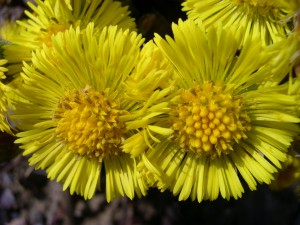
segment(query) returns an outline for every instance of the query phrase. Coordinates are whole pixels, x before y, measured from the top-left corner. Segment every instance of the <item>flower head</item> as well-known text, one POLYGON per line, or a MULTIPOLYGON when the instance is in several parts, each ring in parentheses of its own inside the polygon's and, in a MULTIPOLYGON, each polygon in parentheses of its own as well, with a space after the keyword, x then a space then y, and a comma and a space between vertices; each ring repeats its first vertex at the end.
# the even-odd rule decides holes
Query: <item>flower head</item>
MULTIPOLYGON (((141 132, 137 133, 124 142, 123 151, 129 153, 134 157, 144 153, 151 145, 151 140, 159 141, 155 138, 155 134, 158 127, 163 127, 167 122, 160 119, 161 115, 168 111, 168 105, 167 101, 173 97, 174 83, 175 83, 173 75, 174 69, 169 62, 161 53, 156 45, 151 40, 143 46, 143 47, 137 64, 130 77, 126 80, 125 89, 125 95, 132 101, 142 103, 143 107, 136 111, 131 117, 136 119, 128 122, 127 123, 127 127, 131 129, 137 129, 141 132)), ((159 129, 158 133, 165 133, 169 134, 169 129, 159 129)))
POLYGON ((6 67, 3 66, 7 63, 7 60, 5 59, 0 59, 0 79, 5 79, 6 77, 4 73, 8 71, 6 67))
POLYGON ((75 27, 80 26, 83 30, 89 22, 94 22, 95 26, 95 30, 101 31, 104 26, 113 25, 117 25, 121 28, 134 30, 135 26, 134 19, 129 17, 129 12, 127 7, 122 7, 120 2, 111 0, 92 0, 88 1, 76 0, 65 1, 55 0, 36 0, 36 4, 28 2, 31 11, 24 11, 28 18, 29 19, 17 21, 20 27, 19 34, 9 40, 12 44, 5 47, 5 56, 12 65, 13 69, 9 69, 10 73, 16 73, 21 70, 23 60, 27 62, 31 62, 31 52, 41 48, 44 44, 50 46, 52 42, 51 40, 52 36, 67 29, 71 26, 75 27))
POLYGON ((290 188, 294 185, 300 182, 300 159, 298 153, 294 151, 289 150, 287 157, 287 160, 283 163, 282 167, 275 175, 275 179, 271 182, 270 186, 271 190, 281 190, 286 188, 290 188))
MULTIPOLYGON (((6 132, 10 134, 12 134, 11 128, 7 119, 7 112, 8 106, 6 93, 8 89, 8 87, 2 83, 2 81, 0 81, 0 129, 2 132, 6 132)), ((4 67, 4 66, 7 62, 8 61, 4 59, 0 59, 0 79, 2 80, 6 77, 4 73, 7 72, 7 68, 4 67)))
MULTIPOLYGON (((300 100, 300 35, 299 31, 295 31, 285 39, 279 42, 268 47, 269 50, 274 52, 276 56, 271 60, 272 64, 272 74, 281 74, 281 76, 273 77, 269 80, 268 84, 279 84, 283 78, 289 75, 289 84, 288 93, 297 96, 300 100)), ((300 116, 300 111, 298 108, 298 112, 300 116)))
POLYGON ((300 1, 298 0, 292 0, 288 1, 282 0, 278 0, 278 5, 282 8, 289 9, 294 10, 292 11, 290 16, 296 16, 293 14, 299 14, 300 6, 300 1))
POLYGON ((244 190, 240 179, 243 178, 251 190, 255 190, 258 183, 270 183, 273 178, 273 174, 286 158, 286 151, 299 131, 298 125, 299 121, 295 108, 299 103, 294 95, 288 95, 288 85, 268 85, 268 81, 271 77, 277 81, 276 76, 281 77, 280 70, 271 70, 272 65, 271 60, 276 55, 261 45, 259 41, 246 41, 242 49, 239 48, 240 39, 229 31, 220 27, 212 26, 206 29, 196 21, 188 20, 184 22, 179 21, 178 25, 173 25, 174 40, 167 36, 165 40, 157 35, 154 40, 160 51, 170 62, 176 72, 174 77, 179 79, 174 89, 176 94, 168 102, 166 113, 160 116, 161 124, 152 130, 156 133, 157 142, 153 141, 142 162, 155 178, 157 187, 163 190, 169 189, 182 200, 189 198, 196 199, 200 202, 204 199, 213 200, 220 195, 225 199, 241 197, 244 190), (160 130, 168 130, 169 134, 160 130))
POLYGON ((6 20, 1 24, 0 31, 0 39, 6 42, 9 42, 13 40, 19 35, 21 27, 14 21, 6 20))
POLYGON ((91 198, 97 189, 101 189, 100 180, 101 174, 105 174, 106 197, 108 201, 119 196, 127 196, 132 199, 136 195, 145 195, 146 187, 140 178, 139 173, 136 169, 136 164, 139 158, 133 158, 128 154, 122 151, 123 142, 136 132, 128 129, 126 123, 130 118, 131 113, 143 106, 124 97, 124 84, 135 66, 140 54, 140 50, 143 40, 136 32, 118 30, 117 26, 105 27, 99 35, 95 35, 93 23, 84 30, 71 28, 65 32, 57 34, 52 41, 52 47, 44 45, 43 49, 33 54, 32 66, 25 63, 23 73, 24 85, 19 88, 19 95, 29 102, 17 101, 15 105, 16 109, 11 117, 17 125, 23 132, 18 133, 16 142, 21 144, 25 155, 30 155, 29 163, 37 168, 46 169, 49 178, 62 182, 65 189, 69 187, 71 194, 75 192, 87 198, 91 198))
POLYGON ((187 11, 188 17, 192 19, 201 19, 206 26, 210 26, 217 22, 222 22, 224 28, 231 29, 235 32, 241 29, 245 35, 244 41, 250 37, 253 39, 260 38, 265 46, 266 45, 279 41, 285 38, 288 33, 290 33, 290 26, 282 20, 286 19, 293 11, 295 9, 290 5, 283 5, 281 0, 223 0, 203 1, 199 2, 198 0, 186 0, 183 4, 183 11, 187 11))
POLYGON ((125 96, 131 101, 137 102, 143 105, 143 107, 137 109, 135 112, 128 116, 132 119, 126 123, 128 129, 132 129, 140 131, 125 140, 122 148, 124 152, 128 153, 133 157, 141 156, 144 160, 139 162, 137 168, 141 174, 141 179, 149 186, 154 187, 156 184, 156 174, 152 172, 156 169, 152 166, 152 171, 143 165, 148 162, 148 167, 152 164, 146 160, 145 154, 151 146, 151 142, 161 142, 156 136, 158 134, 162 134, 166 135, 171 134, 169 128, 163 128, 168 126, 168 120, 161 120, 161 116, 169 111, 168 106, 168 101, 177 94, 174 88, 177 78, 174 79, 174 68, 158 48, 152 41, 148 41, 143 47, 138 61, 136 66, 126 81, 125 86, 125 96))

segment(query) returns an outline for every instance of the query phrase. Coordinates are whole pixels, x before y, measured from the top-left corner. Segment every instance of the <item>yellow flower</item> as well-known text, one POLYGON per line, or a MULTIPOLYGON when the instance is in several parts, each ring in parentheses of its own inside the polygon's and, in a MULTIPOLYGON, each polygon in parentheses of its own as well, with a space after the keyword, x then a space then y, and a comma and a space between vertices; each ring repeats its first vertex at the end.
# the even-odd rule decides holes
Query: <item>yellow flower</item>
POLYGON ((246 41, 249 36, 253 39, 260 38, 264 45, 272 44, 285 38, 288 33, 290 33, 290 28, 288 24, 283 22, 291 13, 292 15, 294 9, 291 5, 283 4, 281 0, 208 0, 204 1, 192 0, 186 0, 183 4, 183 11, 187 11, 188 17, 193 19, 200 18, 207 27, 221 21, 225 29, 231 29, 235 32, 242 29, 246 41))
MULTIPOLYGON (((138 130, 140 131, 125 140, 122 148, 124 152, 128 153, 133 157, 141 156, 144 162, 140 161, 137 167, 141 174, 141 178, 148 186, 155 187, 156 179, 156 173, 152 172, 156 170, 153 166, 153 170, 149 170, 143 164, 148 161, 144 154, 151 148, 151 142, 161 142, 155 137, 157 133, 170 134, 170 129, 161 128, 168 125, 168 121, 161 120, 161 116, 169 111, 168 106, 168 101, 177 94, 174 90, 174 86, 176 82, 174 78, 174 69, 168 60, 164 57, 159 49, 151 40, 143 46, 138 62, 130 77, 126 80, 125 87, 125 96, 131 101, 138 102, 144 106, 139 109, 127 117, 131 117, 131 120, 126 123, 128 129, 138 130)), ((147 166, 151 166, 150 162, 147 166)))
POLYGON ((299 154, 297 158, 297 152, 293 151, 289 151, 287 156, 287 160, 283 163, 282 167, 275 175, 275 180, 271 182, 270 186, 271 190, 281 190, 287 188, 291 188, 293 184, 294 185, 300 182, 300 159, 299 154))
MULTIPOLYGON (((289 76, 292 78, 296 72, 297 75, 299 68, 297 70, 297 66, 300 61, 300 36, 298 32, 292 32, 287 38, 266 47, 266 50, 275 56, 270 60, 271 68, 269 72, 269 78, 265 85, 277 85, 285 78, 289 76)), ((297 90, 294 89, 298 87, 292 85, 293 81, 290 79, 289 93, 296 94, 297 90)))
MULTIPOLYGON (((168 101, 175 95, 171 93, 174 91, 174 81, 170 80, 173 78, 174 68, 161 53, 156 45, 151 40, 143 46, 140 57, 136 66, 131 75, 127 80, 125 86, 125 94, 129 100, 141 103, 144 106, 137 111, 129 117, 132 117, 131 121, 127 122, 127 127, 131 129, 137 129, 141 131, 137 133, 124 142, 123 151, 129 153, 134 157, 144 153, 150 145, 151 147, 150 140, 156 140, 152 133, 153 129, 167 125, 167 121, 161 121, 160 116, 168 111, 168 101)), ((167 130, 161 129, 160 132, 168 132, 167 130)))
MULTIPOLYGON (((300 100, 300 35, 299 31, 295 31, 285 39, 267 47, 268 51, 272 52, 275 56, 270 60, 271 66, 270 75, 271 75, 265 85, 278 85, 283 79, 288 77, 289 81, 288 94, 295 95, 298 99, 298 103, 300 100)), ((295 108, 300 117, 300 109, 298 104, 295 108)))
MULTIPOLYGON (((7 111, 8 107, 7 102, 7 98, 6 93, 8 89, 8 87, 2 83, 2 81, 0 81, 0 129, 2 132, 6 132, 10 134, 12 134, 12 133, 7 117, 7 111)), ((6 77, 4 73, 7 72, 7 68, 4 67, 4 66, 7 62, 8 61, 4 59, 0 59, 0 79, 2 80, 6 77)))
POLYGON ((5 42, 9 42, 14 40, 14 38, 15 38, 19 35, 21 27, 14 21, 6 20, 1 24, 0 31, 0 39, 4 40, 5 42))
MULTIPOLYGON (((299 103, 294 95, 287 95, 289 84, 279 85, 267 85, 268 79, 282 76, 277 70, 273 70, 271 60, 277 55, 261 45, 259 41, 246 41, 242 49, 239 48, 240 39, 238 35, 220 27, 211 26, 207 30, 197 22, 189 20, 184 22, 179 21, 178 25, 173 25, 174 40, 167 36, 165 40, 157 35, 154 40, 164 56, 170 61, 176 71, 178 82, 174 91, 176 95, 171 99, 167 101, 166 113, 160 115, 162 127, 158 126, 152 129, 158 142, 152 141, 151 145, 143 159, 142 163, 156 179, 156 184, 162 191, 169 189, 182 200, 189 198, 196 199, 200 202, 204 199, 213 200, 220 195, 227 200, 231 197, 237 198, 241 197, 244 190, 240 179, 243 178, 251 190, 255 190, 258 183, 270 183, 273 178, 273 174, 286 158, 286 152, 294 138, 299 132, 299 121, 295 108, 299 103)), ((168 94, 163 97, 168 100, 168 94)))
POLYGON ((44 44, 51 46, 51 37, 57 33, 68 29, 71 25, 75 27, 80 26, 83 30, 89 22, 94 22, 96 28, 99 32, 104 26, 113 25, 117 25, 121 28, 134 30, 135 26, 134 19, 129 17, 128 7, 122 7, 120 2, 111 0, 91 0, 87 1, 77 0, 62 1, 58 0, 36 0, 36 4, 28 2, 31 11, 25 11, 25 13, 29 18, 21 21, 17 21, 20 27, 19 34, 9 40, 12 44, 6 46, 4 51, 5 57, 12 65, 9 66, 9 73, 12 74, 18 73, 22 67, 22 61, 31 62, 31 52, 41 48, 44 44))
MULTIPOLYGON (((293 11, 292 13, 294 13, 299 14, 300 6, 300 0, 288 0, 290 1, 282 0, 278 0, 278 5, 283 8, 288 9, 294 10, 293 11)), ((291 14, 290 16, 294 16, 295 15, 291 14)))
MULTIPOLYGON (((5 59, 0 59, 0 79, 5 79, 6 77, 4 73, 8 71, 7 68, 3 67, 3 64, 4 66, 7 62, 7 60, 5 59)), ((1 44, 0 46, 1 48, 1 44)))
POLYGON ((130 100, 124 96, 124 83, 132 71, 138 60, 143 39, 135 32, 119 30, 116 26, 105 27, 96 37, 92 23, 84 30, 71 28, 63 33, 61 32, 52 38, 52 47, 44 45, 43 49, 33 54, 32 66, 25 63, 22 75, 25 84, 19 88, 18 93, 29 102, 19 101, 15 104, 16 109, 11 118, 23 132, 18 133, 16 143, 20 143, 24 151, 24 155, 30 155, 29 163, 37 168, 46 169, 49 178, 62 182, 64 189, 70 187, 71 195, 75 192, 87 198, 91 198, 97 189, 101 189, 100 180, 101 174, 105 175, 106 198, 110 202, 114 197, 123 196, 133 198, 135 194, 139 196, 146 194, 146 188, 136 167, 139 157, 132 158, 129 154, 122 152, 122 146, 125 140, 137 131, 126 128, 126 123, 130 118, 131 113, 144 106, 130 100))

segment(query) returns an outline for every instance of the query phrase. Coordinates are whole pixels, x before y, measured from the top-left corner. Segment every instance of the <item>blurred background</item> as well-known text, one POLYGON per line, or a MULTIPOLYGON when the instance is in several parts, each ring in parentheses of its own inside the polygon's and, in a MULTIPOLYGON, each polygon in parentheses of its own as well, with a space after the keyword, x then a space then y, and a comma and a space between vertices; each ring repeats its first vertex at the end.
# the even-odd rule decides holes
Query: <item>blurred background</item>
MULTIPOLYGON (((13 144, 14 138, 1 132, 0 137, 0 225, 161 225, 236 225, 300 225, 300 197, 296 195, 293 187, 279 191, 271 191, 267 185, 258 186, 258 191, 250 191, 245 186, 245 193, 241 199, 228 201, 221 199, 215 201, 193 202, 189 200, 180 202, 169 192, 160 193, 157 189, 150 190, 146 198, 130 200, 126 198, 116 199, 110 203, 106 202, 104 193, 99 192, 93 199, 86 201, 81 197, 76 195, 70 196, 68 191, 63 192, 60 184, 48 180, 44 171, 36 170, 28 165, 26 158, 22 157, 17 146, 13 144)), ((186 15, 181 10, 182 0, 123 0, 124 4, 129 5, 132 15, 135 19, 139 30, 147 40, 150 40, 155 32, 163 36, 167 34, 171 35, 171 22, 177 22, 179 18, 185 19, 186 15)), ((14 20, 24 17, 23 13, 26 8, 26 1, 8 0, 0 0, 0 25, 6 19, 14 20)), ((295 144, 294 148, 299 150, 299 144, 295 144)))

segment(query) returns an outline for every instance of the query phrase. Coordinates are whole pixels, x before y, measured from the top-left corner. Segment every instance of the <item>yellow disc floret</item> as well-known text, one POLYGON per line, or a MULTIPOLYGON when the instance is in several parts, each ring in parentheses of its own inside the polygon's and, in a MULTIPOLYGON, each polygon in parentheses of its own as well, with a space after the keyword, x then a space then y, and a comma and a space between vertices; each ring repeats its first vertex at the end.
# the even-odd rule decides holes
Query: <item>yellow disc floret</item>
POLYGON ((207 82, 202 85, 199 85, 192 89, 184 89, 181 94, 180 102, 173 110, 174 114, 172 118, 172 127, 174 131, 174 138, 178 140, 181 148, 192 152, 199 156, 204 154, 213 157, 219 156, 223 153, 228 154, 232 148, 233 144, 241 139, 246 137, 245 133, 250 129, 250 121, 248 116, 243 110, 243 105, 241 97, 236 96, 232 96, 232 90, 227 85, 227 88, 221 85, 216 85, 211 82, 207 82))
POLYGON ((100 92, 89 89, 81 91, 67 91, 64 98, 62 98, 56 110, 55 109, 54 119, 57 123, 56 133, 58 138, 62 141, 67 144, 68 148, 81 156, 85 156, 96 159, 100 162, 106 155, 117 155, 120 151, 120 146, 124 140, 124 134, 126 130, 125 124, 118 119, 122 115, 127 114, 127 111, 120 110, 117 101, 109 100, 104 92, 100 92))

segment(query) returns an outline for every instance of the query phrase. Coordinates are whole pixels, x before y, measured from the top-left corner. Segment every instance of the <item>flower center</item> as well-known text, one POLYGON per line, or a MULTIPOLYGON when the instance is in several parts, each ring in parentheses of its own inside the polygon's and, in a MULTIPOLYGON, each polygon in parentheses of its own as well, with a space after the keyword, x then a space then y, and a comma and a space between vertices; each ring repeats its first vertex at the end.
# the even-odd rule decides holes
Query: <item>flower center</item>
POLYGON ((124 140, 124 134, 126 130, 125 124, 118 119, 122 115, 127 114, 127 111, 120 110, 117 102, 108 99, 104 92, 100 92, 89 89, 81 91, 67 91, 64 98, 60 101, 54 115, 54 119, 57 123, 56 132, 59 139, 67 144, 69 149, 77 153, 81 156, 86 156, 91 159, 94 158, 101 162, 106 155, 117 155, 120 151, 120 146, 124 140))
POLYGON ((243 110, 242 98, 236 96, 232 96, 232 89, 221 85, 215 85, 211 82, 207 82, 202 85, 198 85, 193 89, 182 91, 180 102, 173 110, 174 114, 171 121, 174 132, 174 138, 180 143, 180 147, 187 151, 194 152, 197 156, 208 155, 213 158, 222 154, 228 154, 232 148, 233 144, 243 138, 246 138, 245 132, 250 131, 250 120, 248 116, 243 110))

